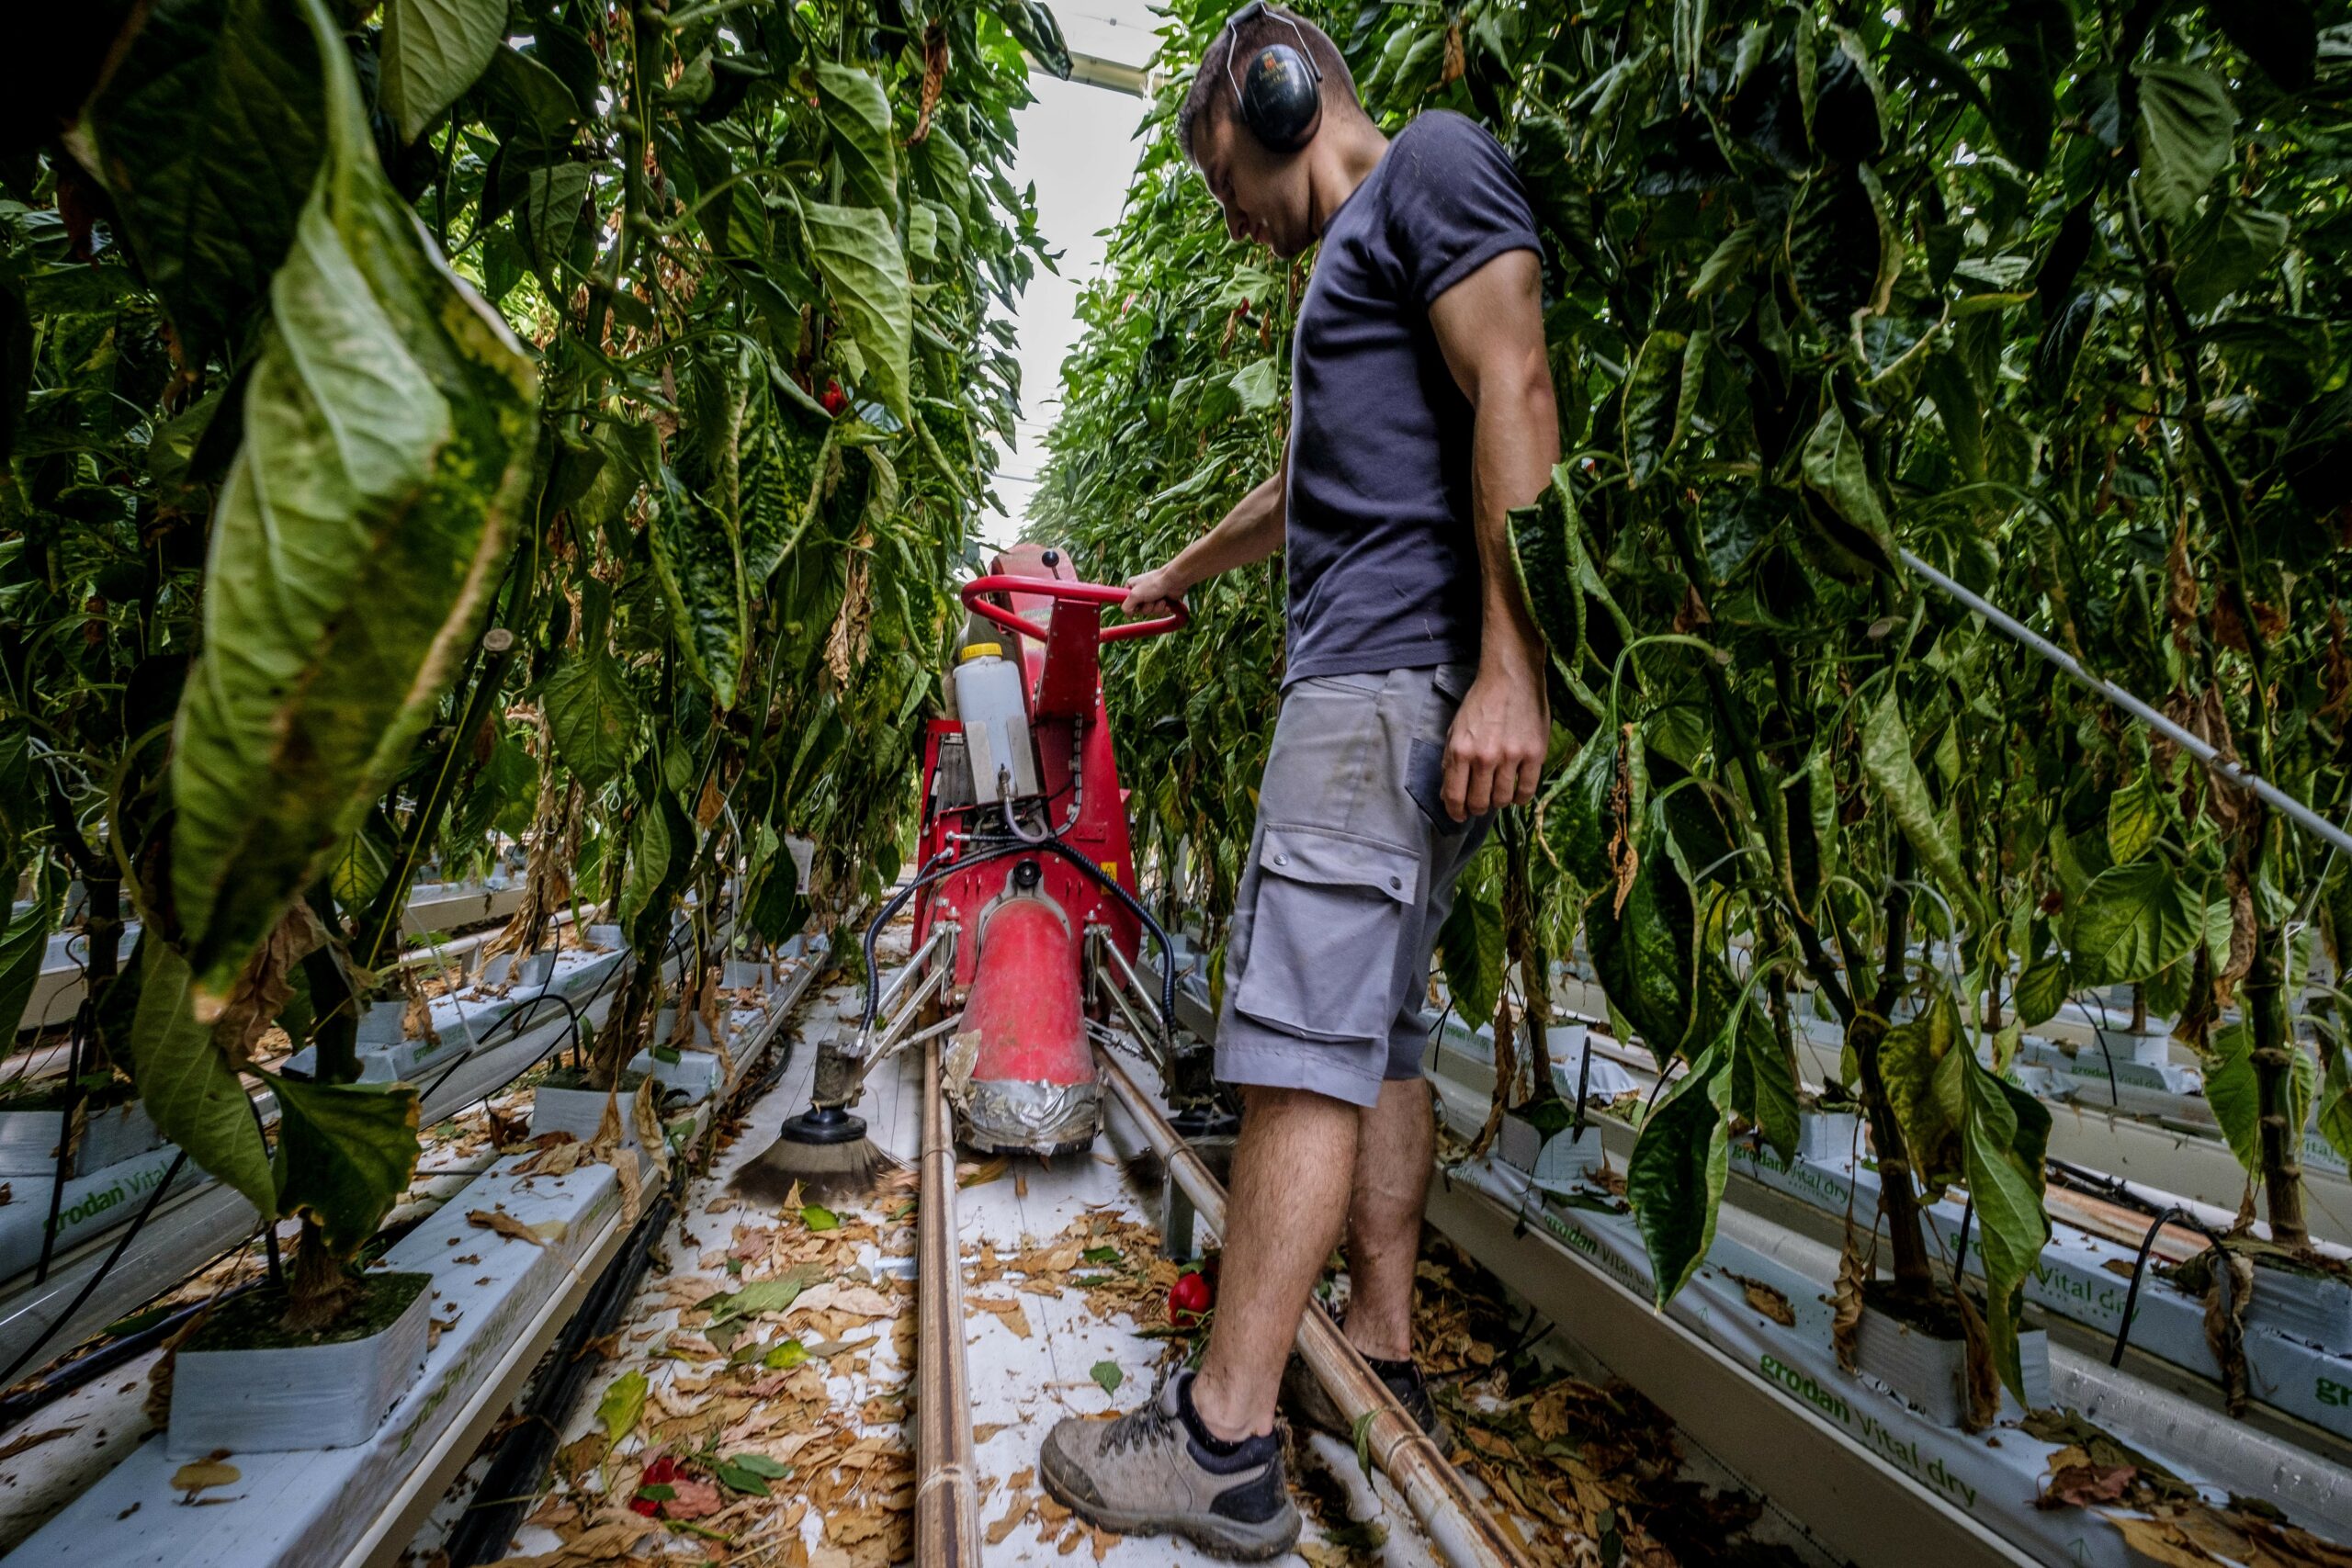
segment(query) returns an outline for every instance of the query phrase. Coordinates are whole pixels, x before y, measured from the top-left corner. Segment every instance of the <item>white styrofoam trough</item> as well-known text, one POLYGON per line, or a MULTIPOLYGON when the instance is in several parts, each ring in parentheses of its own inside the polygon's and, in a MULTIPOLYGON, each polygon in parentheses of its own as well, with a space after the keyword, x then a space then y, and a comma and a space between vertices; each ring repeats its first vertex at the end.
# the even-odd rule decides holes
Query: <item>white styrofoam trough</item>
MULTIPOLYGON (((68 1179, 89 1176, 162 1146, 162 1138, 141 1103, 135 1100, 85 1114, 82 1134, 68 1166, 68 1179)), ((0 1110, 0 1178, 54 1177, 58 1149, 63 1138, 67 1113, 53 1110, 0 1110)), ((26 1202, 29 1193, 19 1193, 14 1201, 26 1202)))
POLYGON ((368 1440, 424 1366, 435 1292, 421 1288, 395 1320, 375 1335, 357 1339, 305 1347, 229 1349, 180 1348, 174 1356, 171 1409, 164 1450, 173 1458, 193 1461, 222 1449, 237 1453, 346 1448, 368 1440))

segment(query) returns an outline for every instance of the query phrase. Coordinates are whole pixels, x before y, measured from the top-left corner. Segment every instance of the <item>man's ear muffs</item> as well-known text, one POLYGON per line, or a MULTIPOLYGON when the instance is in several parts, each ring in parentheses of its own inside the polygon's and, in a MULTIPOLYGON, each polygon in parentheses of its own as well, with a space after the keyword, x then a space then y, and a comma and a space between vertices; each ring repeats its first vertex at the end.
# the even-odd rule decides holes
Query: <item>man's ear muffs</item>
MULTIPOLYGON (((1320 125, 1319 72, 1307 51, 1306 36, 1289 17, 1281 17, 1298 37, 1298 46, 1279 42, 1267 44, 1255 51, 1238 77, 1230 51, 1226 65, 1239 118, 1261 144, 1275 153, 1295 153, 1310 142, 1320 125)), ((1269 14, 1265 0, 1254 0, 1228 18, 1226 30, 1230 34, 1245 22, 1269 14)))

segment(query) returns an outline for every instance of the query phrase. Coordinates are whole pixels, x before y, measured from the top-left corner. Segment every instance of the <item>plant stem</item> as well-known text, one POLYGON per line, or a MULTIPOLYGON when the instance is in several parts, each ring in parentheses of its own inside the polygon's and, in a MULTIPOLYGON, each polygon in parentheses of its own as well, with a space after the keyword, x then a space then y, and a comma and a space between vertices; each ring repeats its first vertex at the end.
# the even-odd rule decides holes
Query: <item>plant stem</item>
POLYGON ((1932 1273, 1917 1208, 1906 1149, 1880 1072, 1879 1049, 1888 1029, 1887 1020, 1904 986, 1914 854, 1908 840, 1896 836, 1892 877, 1884 905, 1887 915, 1885 957, 1872 1007, 1860 1012, 1847 1032, 1858 1068, 1860 1096, 1880 1163, 1881 1209, 1887 1222, 1894 1252, 1894 1274, 1898 1289, 1921 1294, 1932 1288, 1932 1273))

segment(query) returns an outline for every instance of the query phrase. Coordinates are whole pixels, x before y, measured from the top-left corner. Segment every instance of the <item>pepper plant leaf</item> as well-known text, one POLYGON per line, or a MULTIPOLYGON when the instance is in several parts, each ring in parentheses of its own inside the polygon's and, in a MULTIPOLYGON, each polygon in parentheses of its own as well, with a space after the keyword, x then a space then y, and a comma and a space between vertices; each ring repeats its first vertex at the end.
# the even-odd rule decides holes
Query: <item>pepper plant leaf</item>
POLYGON ((379 88, 380 106, 393 119, 401 143, 413 142, 481 77, 503 41, 508 10, 506 0, 386 0, 379 49, 379 88))
POLYGON ((1464 1021, 1474 1028, 1494 1017, 1497 1001, 1501 993, 1508 957, 1501 905, 1491 891, 1464 885, 1460 888, 1437 939, 1437 953, 1449 992, 1464 1021))
POLYGON ((910 419, 909 368, 913 328, 911 286, 907 265, 888 215, 873 209, 843 207, 810 201, 802 208, 810 254, 831 296, 834 307, 862 357, 865 383, 882 405, 903 422, 910 419))
POLYGON ((2150 859, 2109 867, 2095 876, 2069 906, 2064 929, 2073 985, 2085 987, 2145 980, 2192 950, 2204 932, 2204 906, 2176 871, 2160 860, 2150 859))
POLYGON ((1586 908, 1586 929, 1595 970, 1610 1000, 1625 1015, 1662 1068, 1672 1061, 1691 1029, 1697 959, 1696 917, 1690 888, 1657 834, 1650 834, 1621 909, 1614 908, 1615 890, 1604 888, 1586 908))
POLYGON ((1985 924, 1983 901, 1960 858, 1959 851, 1928 794, 1927 784, 1914 760, 1910 729, 1905 723, 1897 697, 1891 686, 1869 713, 1862 729, 1861 767, 1894 823, 1946 893, 1974 924, 1985 924))
POLYGON ((814 67, 819 100, 848 190, 862 204, 895 217, 900 207, 896 138, 889 104, 880 83, 868 73, 831 62, 820 62, 814 67))
MULTIPOLYGON (((45 866, 26 909, 8 921, 0 939, 0 1040, 15 1040, 37 986, 47 953, 49 934, 55 926, 64 886, 62 874, 45 866)), ((7 881, 12 891, 17 876, 12 866, 7 881)))
POLYGON ((1653 1269, 1655 1303, 1662 1308, 1695 1273, 1712 1246, 1729 1164, 1729 1125, 1722 1111, 1728 1098, 1731 1065, 1719 1046, 1711 1046, 1692 1063, 1690 1070, 1673 1082, 1643 1120, 1627 1163, 1627 1193, 1653 1269))
POLYGON ((88 116, 116 213, 190 354, 227 345, 267 293, 310 201, 322 154, 322 62, 300 0, 156 0, 88 116))
POLYGON ((748 610, 738 529, 721 507, 712 505, 665 473, 662 502, 649 521, 651 553, 688 667, 722 711, 733 707, 748 641, 748 610))
POLYGON ((243 440, 213 518, 200 653, 180 705, 170 774, 177 813, 172 836, 172 886, 197 982, 198 1015, 207 1018, 289 899, 323 872, 409 755, 481 621, 528 474, 537 433, 535 373, 511 332, 437 256, 379 165, 346 51, 317 0, 306 0, 325 61, 331 145, 290 253, 271 286, 273 329, 245 394, 243 440))
POLYGON ((330 1253, 342 1258, 356 1252, 371 1236, 407 1188, 418 1157, 419 1090, 408 1084, 321 1084, 277 1075, 264 1075, 278 1102, 277 1147, 273 1166, 278 1213, 305 1215, 318 1223, 330 1253))
POLYGON ((1988 1287, 1988 1324, 1996 1362, 2003 1381, 2021 1402, 2030 1402, 2018 1348, 2018 1324, 2023 1289, 2052 1234, 2044 1201, 2044 1164, 2052 1119, 2049 1110, 2036 1098, 1988 1071, 1964 1045, 1953 1054, 1963 1084, 1962 1138, 1965 1177, 1978 1227, 1978 1253, 1988 1287))
POLYGON ((2188 219, 2197 202, 2230 161, 2235 111, 2222 80, 2202 67, 2149 62, 2134 66, 2141 116, 2133 132, 2139 159, 2138 197, 2150 217, 2165 223, 2188 219))
POLYGON ((130 1038, 132 1072, 145 1110, 164 1136, 185 1151, 197 1166, 242 1194, 266 1218, 277 1217, 277 1186, 270 1157, 243 1085, 216 1040, 212 1026, 196 1016, 193 976, 185 959, 161 940, 141 942, 141 988, 130 1038))
POLYGON ((596 790, 618 776, 636 752, 642 721, 640 707, 618 664, 608 653, 599 652, 570 654, 548 678, 543 691, 543 704, 556 750, 586 789, 596 790))

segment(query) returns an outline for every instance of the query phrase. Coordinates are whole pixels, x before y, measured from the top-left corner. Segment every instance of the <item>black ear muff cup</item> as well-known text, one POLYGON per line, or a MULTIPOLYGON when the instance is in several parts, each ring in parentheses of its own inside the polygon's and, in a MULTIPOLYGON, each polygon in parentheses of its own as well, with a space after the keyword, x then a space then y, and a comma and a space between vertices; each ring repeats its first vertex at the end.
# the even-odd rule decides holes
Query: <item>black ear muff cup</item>
MULTIPOLYGON (((1298 152, 1314 138, 1320 122, 1319 70, 1306 51, 1307 38, 1295 20, 1283 15, 1275 18, 1290 28, 1298 43, 1270 42, 1256 50, 1237 77, 1237 62, 1229 50, 1225 62, 1238 117, 1261 146, 1283 155, 1298 152)), ((1225 31, 1234 35, 1233 49, 1239 48, 1238 29, 1247 23, 1271 15, 1264 0, 1253 0, 1228 18, 1225 31)))
POLYGON ((1288 44, 1273 43, 1256 51, 1244 73, 1238 106, 1241 118, 1259 141, 1272 152, 1293 154, 1309 143, 1318 128, 1321 109, 1317 74, 1303 52, 1288 44))

